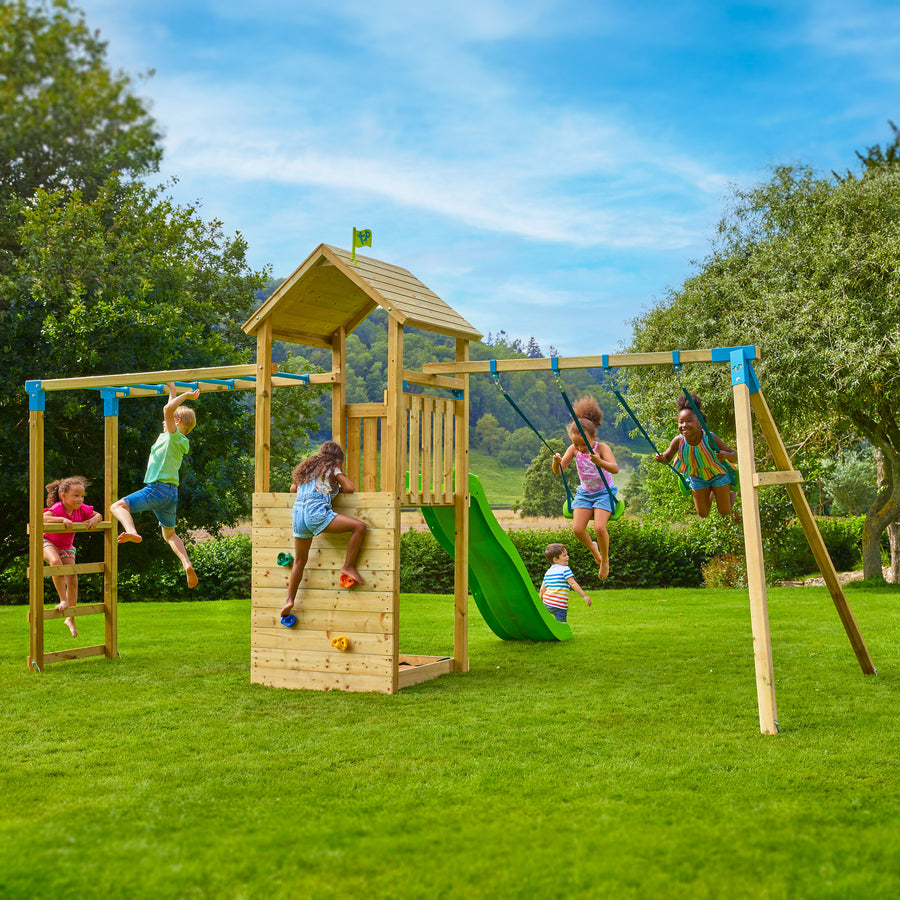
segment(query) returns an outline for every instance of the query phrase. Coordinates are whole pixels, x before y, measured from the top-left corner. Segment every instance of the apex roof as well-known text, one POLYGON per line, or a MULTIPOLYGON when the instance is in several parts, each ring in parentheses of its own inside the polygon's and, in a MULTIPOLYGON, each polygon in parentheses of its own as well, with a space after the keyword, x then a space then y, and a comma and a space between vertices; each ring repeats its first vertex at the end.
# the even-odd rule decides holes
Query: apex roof
POLYGON ((321 244, 310 255, 273 293, 253 314, 242 327, 248 335, 254 335, 265 320, 272 319, 272 339, 323 347, 331 347, 332 336, 342 325, 349 334, 377 307, 384 309, 390 317, 403 325, 453 337, 479 341, 483 335, 406 269, 368 257, 358 256, 354 265, 349 251, 321 244))

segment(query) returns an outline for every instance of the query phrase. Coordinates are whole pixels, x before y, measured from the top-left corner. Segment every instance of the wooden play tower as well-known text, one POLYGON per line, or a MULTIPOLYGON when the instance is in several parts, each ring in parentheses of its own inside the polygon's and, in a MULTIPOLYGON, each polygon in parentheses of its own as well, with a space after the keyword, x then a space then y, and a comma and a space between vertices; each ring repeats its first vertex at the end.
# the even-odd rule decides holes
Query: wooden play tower
POLYGON ((407 270, 321 244, 244 324, 245 333, 257 337, 256 469, 252 527, 253 555, 251 649, 251 680, 279 687, 391 692, 446 673, 467 671, 468 535, 468 376, 427 375, 404 368, 404 327, 413 327, 456 339, 455 360, 462 365, 469 359, 469 343, 482 335, 407 270), (269 441, 273 340, 331 349, 332 437, 345 448, 348 475, 358 492, 337 497, 334 509, 365 521, 368 527, 358 564, 366 583, 348 591, 338 585, 347 536, 322 534, 315 540, 297 597, 297 624, 288 630, 279 624, 279 611, 285 599, 288 570, 278 565, 277 555, 293 551, 291 512, 294 494, 270 491, 269 441), (446 506, 455 507, 455 600, 452 656, 400 655, 399 561, 401 507, 446 506), (346 403, 346 336, 378 307, 387 313, 388 353, 384 398, 382 403, 346 403), (438 389, 449 396, 427 396, 406 391, 409 384, 438 389), (348 650, 334 648, 345 637, 348 650))

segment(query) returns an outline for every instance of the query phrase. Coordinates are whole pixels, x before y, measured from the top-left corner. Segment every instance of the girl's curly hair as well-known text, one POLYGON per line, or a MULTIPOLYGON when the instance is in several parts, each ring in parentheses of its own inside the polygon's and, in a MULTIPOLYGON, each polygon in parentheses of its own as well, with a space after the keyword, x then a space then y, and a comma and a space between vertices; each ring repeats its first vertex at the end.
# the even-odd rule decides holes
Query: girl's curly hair
POLYGON ((61 500, 61 495, 69 492, 76 485, 86 489, 90 482, 84 477, 79 475, 55 480, 45 486, 47 497, 46 507, 49 508, 61 500))
MULTIPOLYGON (((590 395, 584 395, 573 402, 572 407, 585 434, 592 439, 596 436, 597 431, 603 420, 603 412, 596 398, 590 395)), ((577 425, 573 420, 568 427, 568 434, 573 437, 580 435, 577 425)))
POLYGON ((337 483, 333 473, 334 469, 343 465, 345 457, 344 451, 336 442, 327 441, 321 445, 318 453, 303 460, 295 467, 292 473, 292 485, 299 485, 320 477, 325 480, 333 490, 337 483))

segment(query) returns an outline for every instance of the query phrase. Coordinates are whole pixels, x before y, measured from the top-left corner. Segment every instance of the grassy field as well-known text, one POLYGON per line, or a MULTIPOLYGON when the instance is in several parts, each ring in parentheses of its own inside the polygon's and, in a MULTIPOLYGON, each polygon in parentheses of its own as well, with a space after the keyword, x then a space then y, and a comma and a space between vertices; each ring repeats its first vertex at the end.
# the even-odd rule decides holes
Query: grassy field
MULTIPOLYGON (((479 477, 485 490, 486 497, 492 506, 510 506, 524 498, 523 481, 527 466, 513 467, 500 464, 496 458, 477 450, 470 450, 470 470, 479 477)), ((630 472, 624 469, 614 478, 622 493, 626 495, 630 472)), ((573 492, 579 482, 573 468, 570 482, 573 492)))
MULTIPOLYGON (((880 673, 862 676, 827 593, 821 588, 771 589, 770 612, 782 735, 759 735, 747 597, 742 591, 597 591, 592 611, 573 596, 573 640, 563 644, 502 643, 489 632, 472 605, 469 672, 410 688, 396 696, 280 691, 249 684, 249 602, 125 605, 120 610, 121 660, 61 663, 39 675, 26 671, 27 631, 24 608, 0 608, 0 753, 0 899, 13 898, 698 898, 883 898, 900 896, 900 770, 897 594, 859 589, 847 595, 880 673)), ((402 651, 440 654, 451 649, 451 600, 444 596, 403 597, 402 651)), ((67 645, 62 625, 59 630, 48 650, 67 645)), ((79 621, 88 632, 101 626, 90 617, 79 621)))

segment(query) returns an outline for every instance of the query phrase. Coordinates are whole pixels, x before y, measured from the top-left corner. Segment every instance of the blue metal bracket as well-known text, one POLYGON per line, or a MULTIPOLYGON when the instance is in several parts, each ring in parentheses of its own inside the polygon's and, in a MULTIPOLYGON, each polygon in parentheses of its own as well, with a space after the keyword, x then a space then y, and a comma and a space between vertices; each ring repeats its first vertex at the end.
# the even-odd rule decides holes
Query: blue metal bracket
POLYGON ((453 398, 458 400, 464 398, 464 389, 451 389, 450 392, 453 398))
POLYGON ((675 349, 672 353, 672 359, 674 370, 677 372, 682 370, 682 364, 680 360, 680 351, 675 349))
POLYGON ((100 392, 103 400, 105 417, 115 416, 119 416, 118 402, 119 398, 117 393, 119 389, 113 388, 103 388, 100 392))
POLYGON ((497 376, 497 362, 494 358, 489 361, 490 374, 493 376, 497 376))
POLYGON ((558 361, 558 357, 554 356, 550 358, 551 368, 555 377, 559 377, 560 373, 558 361))
POLYGON ((29 411, 39 411, 43 412, 45 409, 45 400, 46 392, 41 389, 41 380, 30 380, 26 382, 26 390, 29 395, 29 411))
POLYGON ((760 386, 749 357, 745 352, 748 348, 741 347, 733 350, 730 355, 731 374, 733 387, 742 384, 746 384, 751 394, 760 391, 760 386))

